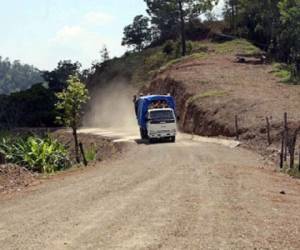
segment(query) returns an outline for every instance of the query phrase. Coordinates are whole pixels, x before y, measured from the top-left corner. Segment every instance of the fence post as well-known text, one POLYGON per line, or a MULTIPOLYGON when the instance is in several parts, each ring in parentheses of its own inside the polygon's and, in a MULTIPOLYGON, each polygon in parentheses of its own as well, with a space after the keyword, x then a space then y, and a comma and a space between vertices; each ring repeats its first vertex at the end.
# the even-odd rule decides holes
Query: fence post
POLYGON ((281 135, 282 139, 281 137, 281 144, 280 159, 280 166, 281 170, 283 168, 284 156, 284 139, 285 141, 284 136, 285 138, 284 134, 284 130, 281 135))
POLYGON ((5 155, 4 156, 1 152, 0 154, 0 165, 3 164, 7 163, 6 162, 5 155))
POLYGON ((300 173, 300 147, 299 149, 299 161, 298 166, 299 164, 298 169, 300 173))
POLYGON ((299 134, 299 129, 296 129, 294 133, 290 139, 289 142, 288 147, 290 155, 290 169, 293 169, 294 168, 294 164, 295 150, 297 140, 298 132, 299 134))
POLYGON ((87 166, 88 164, 87 160, 86 159, 83 147, 83 145, 80 141, 79 145, 83 160, 84 165, 87 166))
POLYGON ((239 116, 235 115, 235 122, 236 136, 236 140, 239 140, 239 130, 238 121, 238 117, 239 116))
POLYGON ((266 117, 267 129, 267 135, 268 145, 270 146, 272 143, 270 133, 270 124, 269 117, 266 117))
POLYGON ((286 163, 287 159, 287 155, 288 151, 287 146, 288 148, 288 142, 289 138, 288 131, 287 118, 288 120, 287 116, 287 112, 285 112, 284 115, 284 139, 285 137, 284 144, 284 160, 286 163))

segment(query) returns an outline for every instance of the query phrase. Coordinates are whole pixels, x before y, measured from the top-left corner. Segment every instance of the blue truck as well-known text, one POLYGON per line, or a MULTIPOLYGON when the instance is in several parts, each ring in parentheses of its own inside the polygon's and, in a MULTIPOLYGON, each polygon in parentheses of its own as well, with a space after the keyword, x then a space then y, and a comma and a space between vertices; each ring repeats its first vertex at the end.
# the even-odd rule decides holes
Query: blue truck
POLYGON ((177 127, 176 123, 175 106, 175 102, 173 97, 169 95, 150 95, 144 96, 142 95, 138 97, 134 97, 135 112, 140 130, 141 139, 147 139, 151 142, 155 140, 162 139, 167 139, 175 143, 176 137, 176 133, 177 127))

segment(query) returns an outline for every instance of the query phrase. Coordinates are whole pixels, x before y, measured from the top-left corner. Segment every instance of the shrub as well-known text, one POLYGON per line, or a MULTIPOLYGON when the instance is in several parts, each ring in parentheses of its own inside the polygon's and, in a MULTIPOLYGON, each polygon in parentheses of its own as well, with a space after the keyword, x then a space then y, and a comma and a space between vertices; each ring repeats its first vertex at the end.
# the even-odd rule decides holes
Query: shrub
POLYGON ((5 157, 8 162, 23 166, 32 171, 47 173, 53 173, 53 172, 68 168, 70 166, 70 162, 68 157, 68 153, 64 146, 57 141, 48 137, 44 139, 39 138, 31 136, 32 137, 13 139, 9 137, 2 138, 0 142, 0 152, 5 155, 5 157))
POLYGON ((176 49, 176 45, 173 41, 169 40, 170 41, 167 41, 163 48, 163 52, 168 55, 172 55, 175 49, 176 49))
POLYGON ((96 144, 95 146, 95 144, 91 144, 90 148, 87 149, 85 153, 85 157, 88 162, 93 161, 95 161, 97 156, 96 144))

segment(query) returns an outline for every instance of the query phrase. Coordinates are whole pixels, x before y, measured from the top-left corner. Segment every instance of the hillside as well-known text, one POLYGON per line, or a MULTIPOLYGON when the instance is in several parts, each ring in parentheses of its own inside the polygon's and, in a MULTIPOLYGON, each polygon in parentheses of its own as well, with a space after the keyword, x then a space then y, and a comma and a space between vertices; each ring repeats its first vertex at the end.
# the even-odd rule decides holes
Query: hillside
POLYGON ((35 84, 44 82, 43 77, 42 79, 41 73, 38 69, 32 66, 27 64, 23 64, 17 60, 11 62, 8 58, 4 59, 0 55, 0 94, 8 94, 28 89, 35 84))
POLYGON ((121 79, 145 93, 170 93, 175 96, 177 102, 180 127, 183 131, 201 135, 236 137, 235 116, 238 116, 238 123, 240 139, 249 145, 258 148, 265 149, 267 145, 266 122, 266 117, 269 117, 271 125, 271 138, 275 144, 279 142, 284 112, 288 112, 289 121, 296 124, 300 119, 300 113, 297 108, 299 102, 300 90, 298 86, 285 84, 279 75, 286 75, 285 72, 274 72, 278 70, 271 64, 263 63, 259 57, 261 50, 244 40, 236 40, 224 43, 198 42, 192 42, 191 55, 177 60, 173 54, 167 55, 162 51, 163 47, 149 49, 139 54, 132 54, 109 62, 109 73, 99 72, 94 75, 91 81, 94 86, 99 82, 117 82, 121 79), (238 63, 236 54, 243 58, 238 63))

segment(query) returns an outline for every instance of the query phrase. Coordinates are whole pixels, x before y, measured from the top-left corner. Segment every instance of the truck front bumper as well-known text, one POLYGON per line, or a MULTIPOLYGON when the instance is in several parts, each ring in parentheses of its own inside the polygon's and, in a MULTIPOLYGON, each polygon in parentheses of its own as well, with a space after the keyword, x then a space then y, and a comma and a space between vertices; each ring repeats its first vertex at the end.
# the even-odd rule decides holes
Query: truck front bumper
POLYGON ((149 138, 152 139, 158 139, 165 138, 174 137, 176 136, 176 132, 172 132, 168 131, 170 132, 150 132, 148 135, 149 138))

